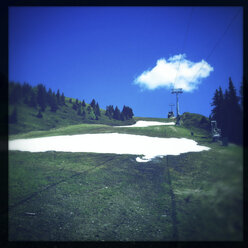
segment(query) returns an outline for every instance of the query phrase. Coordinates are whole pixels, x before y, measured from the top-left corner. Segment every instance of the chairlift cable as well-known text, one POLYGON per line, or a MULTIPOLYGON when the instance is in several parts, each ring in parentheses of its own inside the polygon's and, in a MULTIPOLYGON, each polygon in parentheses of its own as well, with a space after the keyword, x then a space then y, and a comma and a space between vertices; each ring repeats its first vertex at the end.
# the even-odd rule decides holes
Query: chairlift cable
POLYGON ((241 9, 239 9, 235 15, 233 17, 231 21, 225 30, 222 35, 216 43, 215 46, 214 46, 209 54, 206 58, 206 60, 211 56, 213 52, 220 42, 231 26, 232 22, 233 23, 235 19, 238 15, 241 9))
MULTIPOLYGON (((222 39, 229 29, 230 28, 232 23, 233 23, 235 19, 238 15, 240 11, 240 8, 233 17, 225 30, 215 44, 209 54, 206 58, 207 61, 209 58, 213 53, 216 48, 219 44, 222 39)), ((194 80, 192 79, 196 77, 202 68, 203 67, 203 63, 200 68, 196 73, 191 80, 191 81, 194 80)))

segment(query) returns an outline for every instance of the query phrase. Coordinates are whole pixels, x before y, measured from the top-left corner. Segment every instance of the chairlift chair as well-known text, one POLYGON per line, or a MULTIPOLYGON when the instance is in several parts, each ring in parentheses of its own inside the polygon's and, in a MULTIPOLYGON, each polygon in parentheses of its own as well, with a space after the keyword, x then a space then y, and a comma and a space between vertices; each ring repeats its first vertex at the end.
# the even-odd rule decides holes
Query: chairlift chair
POLYGON ((211 122, 211 129, 212 137, 213 141, 216 141, 220 139, 221 135, 221 129, 217 128, 217 121, 213 120, 211 122))

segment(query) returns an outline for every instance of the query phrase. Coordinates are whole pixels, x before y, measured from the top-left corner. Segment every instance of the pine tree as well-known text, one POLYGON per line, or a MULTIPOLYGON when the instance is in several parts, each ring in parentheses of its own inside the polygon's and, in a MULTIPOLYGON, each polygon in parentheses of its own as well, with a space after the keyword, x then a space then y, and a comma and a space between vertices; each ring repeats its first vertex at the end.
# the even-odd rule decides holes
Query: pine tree
POLYGON ((52 101, 53 95, 51 88, 49 88, 47 95, 47 102, 50 107, 51 107, 52 103, 53 99, 52 101))
POLYGON ((47 98, 46 100, 46 90, 44 85, 40 84, 38 84, 37 87, 38 92, 37 93, 37 100, 39 107, 40 105, 41 111, 45 111, 46 105, 47 105, 46 102, 47 98))
POLYGON ((96 103, 94 99, 93 99, 90 104, 90 105, 94 110, 96 103))
POLYGON ((58 88, 56 96, 57 100, 57 104, 60 105, 61 105, 61 98, 60 100, 61 96, 60 98, 60 92, 58 88))
POLYGON ((109 117, 109 119, 112 119, 114 114, 114 110, 113 105, 108 105, 110 106, 106 106, 106 110, 105 115, 109 117))
POLYGON ((88 118, 92 120, 95 120, 96 118, 96 117, 93 110, 91 106, 89 105, 87 108, 88 118))
POLYGON ((63 92, 62 91, 61 100, 60 98, 61 104, 61 105, 65 105, 65 97, 63 92))
POLYGON ((100 107, 99 109, 99 105, 97 102, 94 112, 96 116, 97 117, 101 116, 100 107))
POLYGON ((72 99, 70 97, 69 102, 70 103, 72 103, 72 99))
POLYGON ((216 89, 213 99, 212 99, 213 101, 211 105, 211 106, 215 106, 214 107, 211 112, 211 118, 215 120, 217 120, 219 112, 219 91, 216 89))
POLYGON ((89 114, 92 110, 91 106, 89 105, 87 108, 87 113, 89 114))
POLYGON ((228 87, 229 93, 229 102, 227 103, 229 111, 229 113, 232 119, 230 121, 230 129, 228 133, 231 141, 236 142, 234 143, 239 143, 241 139, 242 133, 242 112, 241 108, 239 104, 239 98, 236 93, 236 90, 230 77, 229 79, 229 89, 228 87))
POLYGON ((121 114, 119 109, 116 105, 116 109, 115 107, 113 118, 117 120, 121 120, 121 114))
POLYGON ((124 105, 122 110, 121 113, 121 120, 124 121, 127 119, 126 110, 126 106, 124 105))
POLYGON ((28 103, 28 106, 36 108, 37 106, 37 97, 34 91, 35 90, 32 90, 30 99, 28 103))
POLYGON ((131 108, 124 105, 121 113, 121 119, 123 120, 127 120, 132 119, 133 115, 133 112, 131 108))
POLYGON ((86 105, 86 104, 84 100, 83 99, 82 106, 85 107, 86 105))
POLYGON ((96 118, 96 116, 91 106, 89 105, 87 108, 87 114, 89 119, 91 120, 95 120, 96 118))
POLYGON ((22 97, 22 88, 20 84, 21 83, 17 83, 11 82, 9 85, 9 100, 10 104, 15 104, 19 103, 22 97))
POLYGON ((76 103, 75 101, 76 105, 80 104, 78 102, 78 99, 76 99, 76 103))
POLYGON ((55 96, 55 92, 53 92, 51 100, 51 110, 52 112, 56 112, 58 108, 57 99, 56 94, 55 96))
POLYGON ((29 100, 31 96, 32 87, 27 83, 25 82, 22 86, 22 95, 24 99, 24 103, 27 104, 29 103, 29 100))
POLYGON ((75 103, 74 102, 72 108, 77 111, 78 105, 75 103))

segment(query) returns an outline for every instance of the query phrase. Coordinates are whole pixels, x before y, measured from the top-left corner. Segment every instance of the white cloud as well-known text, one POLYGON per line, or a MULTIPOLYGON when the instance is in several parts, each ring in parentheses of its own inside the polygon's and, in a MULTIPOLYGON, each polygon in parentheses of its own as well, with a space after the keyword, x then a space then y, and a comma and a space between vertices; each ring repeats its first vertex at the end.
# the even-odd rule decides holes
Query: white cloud
POLYGON ((172 88, 170 87, 181 88, 186 92, 190 92, 196 89, 201 82, 201 79, 205 78, 209 76, 210 72, 214 70, 206 61, 202 60, 199 62, 194 62, 187 60, 185 54, 180 54, 171 57, 167 60, 164 58, 159 59, 155 67, 150 70, 145 71, 139 76, 134 80, 134 83, 140 85, 140 86, 151 90, 155 89, 159 87, 163 87, 172 88))

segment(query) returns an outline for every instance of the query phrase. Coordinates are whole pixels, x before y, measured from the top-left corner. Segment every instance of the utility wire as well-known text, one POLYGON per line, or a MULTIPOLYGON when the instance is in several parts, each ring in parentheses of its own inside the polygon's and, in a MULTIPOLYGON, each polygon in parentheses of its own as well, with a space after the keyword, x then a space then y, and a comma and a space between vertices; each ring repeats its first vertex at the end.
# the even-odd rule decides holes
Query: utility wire
POLYGON ((231 26, 231 25, 234 21, 235 19, 238 15, 240 11, 240 8, 235 15, 233 17, 231 21, 224 32, 223 33, 222 35, 216 43, 214 47, 213 47, 211 51, 207 57, 206 60, 211 56, 213 52, 219 44, 222 39, 227 32, 231 26))
MULTIPOLYGON (((209 58, 213 53, 216 48, 219 44, 222 39, 227 32, 231 26, 235 19, 238 15, 241 9, 239 9, 233 17, 225 30, 215 44, 209 54, 206 58, 207 61, 209 58)), ((202 68, 203 67, 203 63, 200 68, 192 78, 191 80, 192 82, 193 78, 195 78, 202 68)))
MULTIPOLYGON (((193 10, 194 9, 192 6, 189 18, 187 27, 186 32, 184 38, 182 52, 184 51, 188 35, 190 23, 191 22, 193 10)), ((174 88, 177 79, 180 67, 182 56, 182 54, 181 54, 178 67, 176 75, 173 86, 174 89, 175 87, 174 88)))

